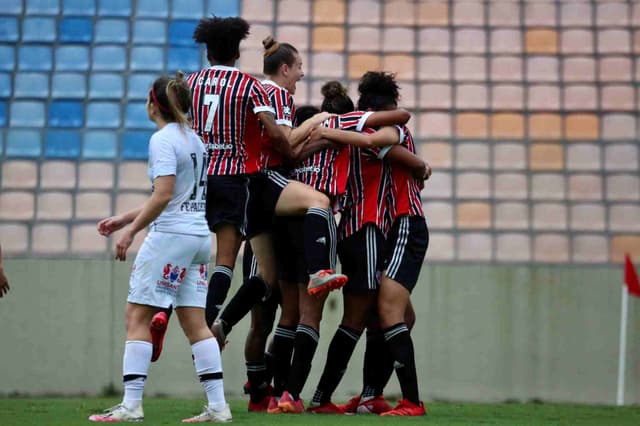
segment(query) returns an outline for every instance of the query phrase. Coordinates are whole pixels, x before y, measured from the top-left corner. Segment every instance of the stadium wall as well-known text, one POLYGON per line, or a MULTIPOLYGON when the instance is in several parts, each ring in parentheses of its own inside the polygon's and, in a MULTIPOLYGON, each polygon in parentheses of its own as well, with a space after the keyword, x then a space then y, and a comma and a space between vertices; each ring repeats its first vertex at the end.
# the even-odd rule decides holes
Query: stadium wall
MULTIPOLYGON (((621 269, 609 267, 452 265, 426 266, 412 298, 417 314, 417 321, 413 332, 421 391, 425 400, 501 401, 565 401, 591 403, 613 403, 615 399, 619 332, 621 269)), ((124 302, 126 298, 129 269, 128 265, 102 260, 72 259, 7 259, 6 268, 12 287, 8 296, 0 302, 0 395, 101 394, 113 386, 120 388, 121 360, 124 341, 124 302)), ((162 359, 151 367, 146 394, 192 397, 202 396, 192 365, 190 350, 173 316, 162 359)), ((631 298, 629 308, 626 403, 640 403, 640 300, 631 298)), ((245 378, 243 344, 249 322, 246 318, 232 333, 228 347, 223 353, 226 393, 239 397, 245 378)), ((318 379, 330 339, 339 322, 342 305, 339 294, 331 294, 321 332, 321 341, 303 397, 309 398, 318 379)), ((335 399, 344 400, 360 390, 363 342, 362 338, 335 399)), ((399 394, 395 376, 386 394, 399 394)), ((236 289, 240 280, 237 273, 233 284, 236 289)))

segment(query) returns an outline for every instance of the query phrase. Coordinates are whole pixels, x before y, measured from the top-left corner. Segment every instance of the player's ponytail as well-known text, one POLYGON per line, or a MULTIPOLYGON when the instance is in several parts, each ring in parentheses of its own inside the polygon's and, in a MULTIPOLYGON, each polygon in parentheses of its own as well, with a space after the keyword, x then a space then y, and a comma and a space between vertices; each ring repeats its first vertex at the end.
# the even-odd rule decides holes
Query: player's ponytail
POLYGON ((277 74, 279 69, 282 64, 285 64, 289 66, 293 66, 298 52, 295 47, 288 43, 279 43, 271 36, 267 36, 262 42, 264 48, 263 59, 263 72, 265 75, 272 76, 277 74))
POLYGON ((188 121, 187 114, 191 106, 191 94, 190 89, 184 77, 184 73, 181 71, 177 71, 174 79, 170 79, 168 82, 165 90, 174 121, 182 125, 188 125, 188 121))
POLYGON ((324 98, 321 106, 321 110, 324 111, 337 114, 345 114, 354 110, 354 103, 348 95, 347 90, 340 82, 335 80, 325 83, 320 90, 324 98))

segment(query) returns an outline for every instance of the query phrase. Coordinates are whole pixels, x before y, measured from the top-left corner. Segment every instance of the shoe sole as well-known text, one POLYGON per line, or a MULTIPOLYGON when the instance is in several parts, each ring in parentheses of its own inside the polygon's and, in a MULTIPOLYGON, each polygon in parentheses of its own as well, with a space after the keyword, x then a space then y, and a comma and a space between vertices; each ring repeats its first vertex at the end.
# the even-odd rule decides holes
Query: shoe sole
POLYGON ((343 277, 338 277, 319 286, 307 289, 308 294, 312 296, 316 296, 321 294, 326 291, 328 292, 342 288, 346 284, 349 279, 345 276, 341 276, 343 277))
POLYGON ((299 414, 303 413, 301 412, 296 410, 294 403, 286 402, 284 403, 279 403, 278 408, 284 413, 299 414))
POLYGON ((163 341, 167 328, 168 324, 168 320, 166 316, 162 316, 155 314, 151 321, 150 328, 152 338, 152 342, 153 348, 151 362, 157 361, 161 354, 163 346, 163 341))
POLYGON ((267 414, 281 414, 282 412, 282 411, 279 406, 278 408, 272 409, 267 409, 267 414))

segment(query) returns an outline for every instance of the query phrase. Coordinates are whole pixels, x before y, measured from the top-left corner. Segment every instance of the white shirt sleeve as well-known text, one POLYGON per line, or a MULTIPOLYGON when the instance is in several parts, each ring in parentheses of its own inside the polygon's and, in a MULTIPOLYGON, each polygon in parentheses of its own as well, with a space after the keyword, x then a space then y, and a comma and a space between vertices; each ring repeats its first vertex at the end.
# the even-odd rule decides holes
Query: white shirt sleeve
POLYGON ((150 175, 152 179, 162 176, 176 175, 177 167, 177 159, 175 150, 170 141, 156 134, 154 134, 151 138, 149 145, 149 162, 151 171, 150 175))
POLYGON ((363 115, 358 122, 356 129, 359 132, 361 132, 365 126, 366 122, 369 117, 369 116, 373 114, 373 111, 369 111, 364 114, 363 115))

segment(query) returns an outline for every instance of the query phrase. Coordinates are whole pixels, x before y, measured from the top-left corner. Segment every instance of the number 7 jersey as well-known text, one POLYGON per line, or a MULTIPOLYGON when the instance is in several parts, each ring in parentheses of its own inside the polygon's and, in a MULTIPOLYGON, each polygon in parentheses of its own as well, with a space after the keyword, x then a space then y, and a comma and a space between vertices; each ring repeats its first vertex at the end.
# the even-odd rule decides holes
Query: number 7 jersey
POLYGON ((208 175, 230 175, 254 173, 260 171, 261 142, 260 128, 256 114, 263 111, 274 112, 267 93, 258 80, 247 74, 240 72, 237 68, 224 66, 213 66, 191 75, 188 80, 192 95, 192 127, 202 139, 210 155, 208 170, 208 175))
POLYGON ((152 183, 157 178, 163 176, 175 176, 175 185, 171 200, 159 216, 150 224, 150 229, 155 231, 193 235, 209 235, 209 230, 205 218, 206 184, 206 153, 201 140, 191 128, 174 123, 169 123, 160 130, 153 134, 149 143, 149 152, 148 173, 152 183))

